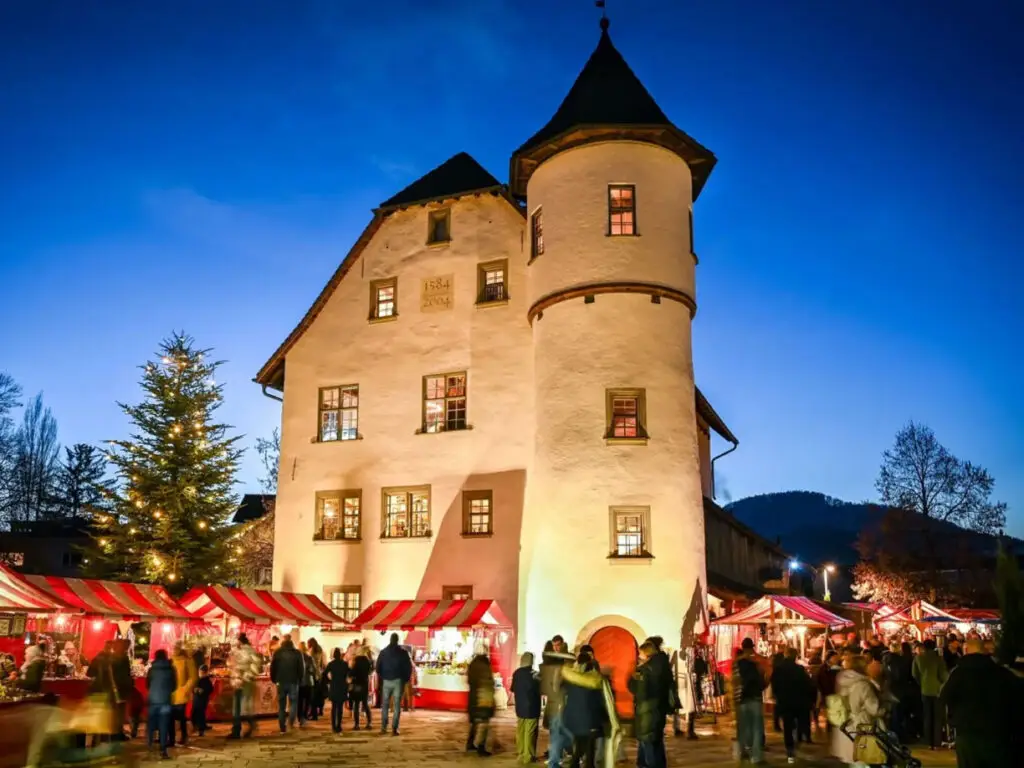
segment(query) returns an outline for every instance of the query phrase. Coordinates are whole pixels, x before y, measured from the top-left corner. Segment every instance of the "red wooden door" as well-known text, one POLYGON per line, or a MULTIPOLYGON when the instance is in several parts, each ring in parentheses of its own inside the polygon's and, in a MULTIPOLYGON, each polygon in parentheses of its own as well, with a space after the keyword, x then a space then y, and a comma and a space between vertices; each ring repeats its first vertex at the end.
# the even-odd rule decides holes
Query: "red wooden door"
POLYGON ((635 669, 637 654, 637 644, 631 633, 619 626, 608 626, 597 631, 592 637, 589 644, 593 647, 596 658, 602 669, 612 669, 611 680, 612 688, 615 695, 616 707, 620 719, 633 719, 633 701, 628 689, 628 682, 635 669))

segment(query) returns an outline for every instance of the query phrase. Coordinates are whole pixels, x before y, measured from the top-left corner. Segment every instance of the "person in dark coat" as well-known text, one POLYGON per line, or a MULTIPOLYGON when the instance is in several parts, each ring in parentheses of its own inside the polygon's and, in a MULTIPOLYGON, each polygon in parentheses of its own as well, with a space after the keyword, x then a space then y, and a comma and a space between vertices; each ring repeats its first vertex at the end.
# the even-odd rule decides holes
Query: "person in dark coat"
POLYGON ((797 662, 797 650, 790 647, 774 668, 771 679, 771 686, 775 701, 776 711, 781 721, 787 758, 795 758, 795 736, 805 711, 809 712, 812 699, 813 686, 806 672, 797 662))
POLYGON ((888 691, 893 700, 889 716, 889 726, 901 742, 909 742, 911 735, 911 722, 917 688, 913 678, 913 652, 909 643, 894 642, 890 650, 882 659, 883 673, 888 691))
POLYGON ((209 676, 209 670, 207 664, 202 664, 198 669, 198 674, 192 696, 191 707, 191 719, 194 731, 200 736, 204 735, 207 728, 207 712, 210 698, 214 689, 213 683, 209 676))
POLYGON ((354 730, 360 730, 360 710, 365 713, 367 730, 371 727, 371 711, 369 705, 369 696, 370 678, 373 669, 373 665, 369 657, 369 652, 367 648, 361 647, 354 659, 350 669, 351 684, 349 690, 349 700, 353 711, 354 723, 354 730))
POLYGON ((341 733, 344 707, 348 694, 348 685, 349 667, 342 657, 341 649, 335 648, 333 652, 333 657, 324 670, 324 677, 327 687, 327 694, 331 704, 331 720, 332 730, 336 733, 341 733))
POLYGON ((667 760, 664 742, 664 723, 665 719, 657 667, 651 667, 650 661, 656 653, 655 645, 649 640, 640 646, 638 664, 628 686, 634 698, 634 734, 638 742, 637 764, 639 768, 665 768, 667 760))
POLYGON ((978 638, 969 638, 966 644, 966 655, 958 659, 956 665, 942 689, 940 699, 947 709, 949 719, 956 729, 956 754, 959 768, 1001 768, 1020 764, 1019 743, 1015 749, 1014 740, 1019 737, 1024 709, 1024 681, 983 653, 982 641, 978 638))
MULTIPOLYGON (((821 708, 826 708, 828 697, 836 693, 836 678, 841 669, 840 655, 835 651, 830 651, 826 656, 817 673, 815 680, 815 686, 817 690, 817 700, 821 708)), ((826 718, 826 726, 829 731, 832 727, 826 718)))
POLYGON ((299 716, 298 706, 299 688, 302 683, 305 669, 302 656, 289 636, 285 638, 273 656, 270 667, 270 679, 278 688, 278 714, 279 726, 282 733, 286 731, 286 714, 293 729, 299 716))
POLYGON ((512 675, 511 690, 513 695, 517 720, 516 737, 516 749, 518 761, 523 764, 537 762, 537 752, 538 725, 541 714, 541 695, 539 675, 533 668, 534 654, 527 652, 522 655, 520 666, 512 675))
POLYGON ((487 751, 487 739, 489 731, 489 723, 495 712, 494 689, 494 676, 489 656, 485 653, 478 653, 470 663, 467 672, 469 692, 468 699, 470 726, 466 748, 468 752, 474 750, 481 756, 490 756, 491 752, 487 751))
MULTIPOLYGON (((588 768, 595 768, 595 750, 597 739, 603 735, 607 721, 603 690, 599 687, 577 685, 572 677, 563 672, 563 678, 566 698, 563 713, 563 724, 573 738, 572 768, 580 768, 581 764, 588 768)), ((579 657, 574 671, 593 677, 598 686, 600 685, 600 671, 591 654, 585 651, 579 657)))
POLYGON ((564 693, 562 689, 561 674, 563 666, 574 662, 572 655, 557 649, 566 647, 561 637, 557 635, 545 644, 539 669, 540 686, 544 704, 542 715, 542 726, 549 731, 548 742, 548 750, 543 756, 551 767, 560 765, 562 754, 571 749, 572 739, 562 724, 562 713, 564 702, 564 693))
POLYGON ((386 731, 389 710, 393 707, 392 724, 392 735, 399 735, 402 695, 406 685, 412 678, 412 661, 408 652, 400 645, 397 633, 392 633, 389 639, 389 645, 380 652, 377 661, 376 669, 381 681, 381 733, 386 731))
POLYGON ((651 668, 652 681, 659 704, 659 710, 663 721, 676 709, 678 691, 672 669, 670 657, 663 649, 663 638, 655 636, 648 639, 655 650, 648 662, 651 668))
POLYGON ((174 668, 171 664, 165 649, 155 651, 154 659, 147 674, 148 704, 147 745, 152 748, 154 732, 159 734, 160 755, 163 760, 168 758, 167 750, 171 737, 171 697, 177 686, 177 678, 174 668))

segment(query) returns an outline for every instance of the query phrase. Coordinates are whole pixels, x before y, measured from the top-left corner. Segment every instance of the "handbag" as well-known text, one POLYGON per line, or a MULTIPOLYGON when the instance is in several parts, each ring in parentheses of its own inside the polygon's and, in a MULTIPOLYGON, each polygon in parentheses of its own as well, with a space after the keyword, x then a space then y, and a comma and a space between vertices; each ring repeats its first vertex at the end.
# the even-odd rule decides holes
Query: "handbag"
POLYGON ((858 733, 855 738, 854 743, 854 759, 859 762, 871 765, 883 764, 887 762, 887 756, 873 733, 858 733))

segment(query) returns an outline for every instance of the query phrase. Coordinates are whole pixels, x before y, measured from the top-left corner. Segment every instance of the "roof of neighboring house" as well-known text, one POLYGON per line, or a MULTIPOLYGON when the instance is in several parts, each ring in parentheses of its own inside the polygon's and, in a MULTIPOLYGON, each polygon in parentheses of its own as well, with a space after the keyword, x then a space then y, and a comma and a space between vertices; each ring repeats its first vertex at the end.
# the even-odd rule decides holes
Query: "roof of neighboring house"
POLYGON ((721 520, 741 533, 777 555, 781 558, 789 560, 791 556, 783 550, 780 545, 758 533, 740 521, 727 510, 721 507, 711 499, 705 496, 702 501, 705 515, 710 514, 721 520))
POLYGON ((729 429, 699 389, 695 389, 697 413, 707 424, 711 428, 722 437, 735 445, 739 443, 738 439, 729 429))
POLYGON ((715 163, 714 155, 670 121, 615 47, 608 33, 608 24, 606 18, 601 22, 602 32, 597 46, 553 117, 512 155, 510 184, 517 195, 525 192, 525 179, 536 165, 562 149, 597 140, 632 138, 659 144, 677 153, 690 165, 694 184, 693 196, 696 200, 715 163), (590 136, 569 137, 577 129, 590 129, 590 136), (618 129, 618 133, 596 130, 602 128, 618 129), (523 159, 529 160, 528 167, 520 164, 523 159))
POLYGON ((478 192, 504 190, 503 185, 466 152, 460 152, 415 181, 379 205, 381 210, 415 205, 437 200, 441 200, 478 192))
POLYGON ((242 500, 232 519, 235 524, 253 521, 262 518, 268 511, 272 510, 276 499, 276 494, 245 494, 242 500))

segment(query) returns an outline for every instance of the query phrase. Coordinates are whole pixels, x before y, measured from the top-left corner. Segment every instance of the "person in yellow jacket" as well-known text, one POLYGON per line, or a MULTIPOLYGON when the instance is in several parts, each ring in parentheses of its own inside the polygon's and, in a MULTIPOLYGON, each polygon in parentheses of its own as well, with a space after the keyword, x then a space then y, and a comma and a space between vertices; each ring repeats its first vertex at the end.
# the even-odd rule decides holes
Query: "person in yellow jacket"
POLYGON ((185 745, 187 741, 186 708, 198 680, 198 671, 194 661, 191 656, 185 652, 183 644, 178 643, 175 647, 172 664, 176 677, 177 685, 171 696, 171 726, 169 732, 169 746, 174 746, 177 726, 180 723, 180 745, 185 745))

